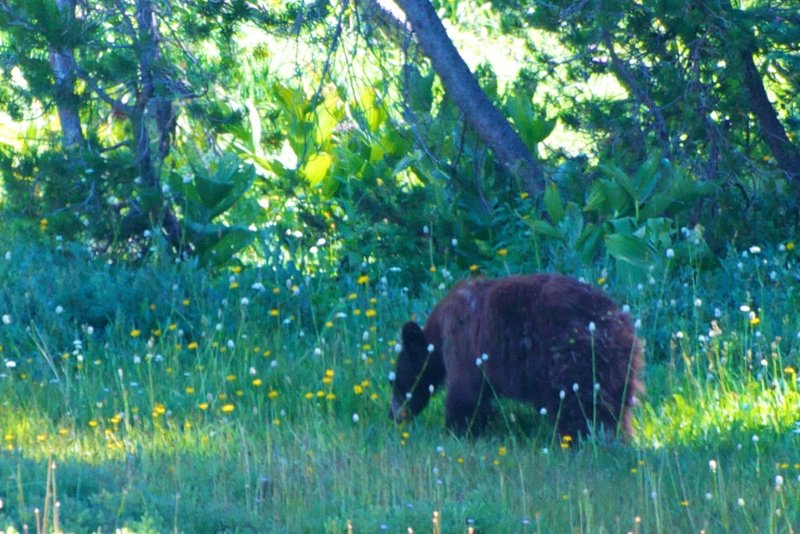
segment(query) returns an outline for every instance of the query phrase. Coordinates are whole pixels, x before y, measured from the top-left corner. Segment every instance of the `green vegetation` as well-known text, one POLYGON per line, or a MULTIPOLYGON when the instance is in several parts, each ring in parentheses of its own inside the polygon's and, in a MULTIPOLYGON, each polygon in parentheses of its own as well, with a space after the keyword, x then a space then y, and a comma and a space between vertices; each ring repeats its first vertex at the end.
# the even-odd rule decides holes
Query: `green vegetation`
POLYGON ((800 18, 794 1, 596 2, 435 0, 437 13, 487 98, 483 110, 495 111, 512 126, 525 157, 509 161, 483 127, 463 112, 478 104, 442 81, 457 69, 428 59, 430 51, 374 1, 218 2, 37 0, 0 1, 0 529, 42 532, 347 532, 465 532, 798 532, 800 526, 800 248, 796 248, 800 192, 800 18), (633 443, 603 443, 558 437, 537 408, 503 401, 486 437, 462 440, 445 432, 441 395, 419 419, 398 427, 386 417, 399 326, 413 315, 421 321, 458 278, 558 270, 602 287, 629 310, 646 348, 646 394, 637 410, 633 443))
MULTIPOLYGON (((1 523, 17 527, 47 521, 52 529, 57 501, 59 527, 72 533, 125 527, 134 532, 252 531, 343 532, 349 519, 356 531, 432 531, 432 512, 439 511, 443 532, 466 530, 468 523, 485 532, 618 531, 792 531, 800 517, 800 474, 797 365, 800 349, 796 295, 786 289, 798 271, 795 247, 730 256, 713 278, 690 268, 676 268, 666 254, 652 265, 653 283, 631 288, 595 279, 629 307, 648 346, 647 396, 636 416, 637 437, 632 445, 560 441, 537 409, 504 401, 487 437, 464 441, 444 432, 441 397, 417 420, 399 428, 387 418, 389 383, 399 324, 414 312, 422 318, 451 281, 442 266, 425 277, 417 297, 398 283, 402 273, 388 267, 344 278, 279 276, 269 269, 229 269, 214 278, 190 268, 164 266, 133 270, 99 261, 57 244, 36 248, 4 240, 0 274, 4 310, 0 421, 3 433, 1 523), (103 320, 109 300, 115 300, 113 321, 103 320)), ((482 269, 504 268, 501 257, 482 269)))

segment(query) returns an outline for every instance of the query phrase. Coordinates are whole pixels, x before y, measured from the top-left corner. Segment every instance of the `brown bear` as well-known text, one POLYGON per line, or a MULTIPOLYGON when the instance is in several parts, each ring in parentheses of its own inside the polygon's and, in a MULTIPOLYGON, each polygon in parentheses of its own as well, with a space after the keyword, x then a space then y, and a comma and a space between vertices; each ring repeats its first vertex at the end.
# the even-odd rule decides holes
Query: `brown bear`
POLYGON ((432 311, 423 330, 416 322, 407 322, 402 329, 402 347, 397 359, 396 370, 391 376, 394 391, 390 414, 398 422, 425 409, 435 389, 445 382, 447 393, 445 408, 447 428, 456 433, 479 434, 487 423, 495 396, 503 396, 533 404, 538 409, 545 409, 561 435, 621 435, 626 438, 631 436, 631 408, 642 391, 641 374, 643 363, 642 349, 629 317, 601 290, 568 277, 554 274, 537 274, 496 279, 473 279, 459 282, 432 311))

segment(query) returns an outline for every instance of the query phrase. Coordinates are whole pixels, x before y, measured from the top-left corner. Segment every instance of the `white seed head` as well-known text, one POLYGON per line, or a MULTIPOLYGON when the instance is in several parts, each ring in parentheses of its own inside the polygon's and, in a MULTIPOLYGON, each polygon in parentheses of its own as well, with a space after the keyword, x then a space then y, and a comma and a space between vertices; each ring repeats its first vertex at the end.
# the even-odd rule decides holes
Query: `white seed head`
POLYGON ((672 248, 668 248, 666 251, 666 257, 669 258, 673 258, 675 254, 674 250, 672 248))
POLYGON ((590 323, 589 321, 588 327, 589 331, 593 333, 594 332, 596 331, 596 325, 592 320, 590 323))
POLYGON ((566 393, 564 390, 561 390, 559 393, 559 397, 561 400, 565 399, 566 393))
POLYGON ((388 373, 388 379, 390 382, 394 382, 396 379, 396 373, 393 371, 388 373))
POLYGON ((430 353, 432 353, 435 349, 434 345, 433 344, 429 344, 427 347, 427 351, 430 353))

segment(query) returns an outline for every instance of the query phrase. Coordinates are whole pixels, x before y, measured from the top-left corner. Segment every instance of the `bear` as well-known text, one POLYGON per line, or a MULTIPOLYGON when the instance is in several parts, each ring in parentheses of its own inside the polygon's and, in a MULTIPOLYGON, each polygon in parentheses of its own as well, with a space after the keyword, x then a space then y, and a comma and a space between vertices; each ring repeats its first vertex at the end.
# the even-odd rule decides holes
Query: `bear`
POLYGON ((401 333, 401 344, 394 373, 390 373, 393 391, 389 416, 398 422, 419 414, 443 383, 446 389, 445 410, 446 427, 457 435, 482 433, 491 415, 494 398, 501 396, 525 402, 548 414, 560 437, 621 436, 626 442, 632 435, 632 407, 642 393, 643 350, 630 319, 604 291, 572 278, 557 274, 532 274, 493 279, 477 278, 460 281, 433 309, 423 329, 413 320, 404 324, 401 333))

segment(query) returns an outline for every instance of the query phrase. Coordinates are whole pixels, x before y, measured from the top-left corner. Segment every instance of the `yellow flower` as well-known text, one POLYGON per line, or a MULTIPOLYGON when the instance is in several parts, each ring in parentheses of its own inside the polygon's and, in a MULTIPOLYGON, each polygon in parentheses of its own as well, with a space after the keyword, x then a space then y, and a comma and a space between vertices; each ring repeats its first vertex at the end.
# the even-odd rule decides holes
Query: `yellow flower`
POLYGON ((94 419, 91 419, 88 423, 88 425, 92 428, 94 428, 98 426, 98 422, 94 419))
POLYGON ((362 275, 357 279, 357 283, 360 285, 363 285, 368 283, 369 281, 369 277, 366 275, 362 275))
POLYGON ((160 337, 162 333, 163 332, 159 329, 157 328, 152 330, 152 335, 155 337, 160 337))
POLYGON ((191 350, 196 350, 198 347, 198 343, 194 341, 191 341, 187 346, 188 349, 191 350))
POLYGON ((757 326, 761 321, 759 317, 757 316, 753 316, 749 321, 750 325, 755 326, 757 326))
POLYGON ((329 393, 325 396, 326 400, 331 401, 335 399, 336 397, 336 396, 333 392, 329 393))
POLYGON ((309 391, 303 396, 307 399, 310 400, 314 398, 314 393, 309 391))
POLYGON ((334 326, 333 323, 334 322, 328 321, 325 322, 325 327, 330 328, 332 328, 334 326))
POLYGON ((208 409, 209 408, 209 404, 207 402, 203 402, 198 405, 198 406, 200 409, 204 411, 208 409))
POLYGON ((357 384, 353 386, 353 390, 355 395, 361 395, 363 392, 363 387, 359 384, 357 384))
POLYGON ((502 248, 498 250, 497 253, 500 257, 504 257, 507 255, 508 251, 506 248, 502 248))
POLYGON ((360 316, 361 314, 361 310, 360 308, 356 308, 353 312, 354 315, 356 316, 360 316))
POLYGON ((433 273, 437 272, 437 269, 435 265, 431 265, 429 268, 429 270, 432 274, 433 273))
POLYGON ((231 382, 232 382, 236 381, 237 377, 235 375, 231 374, 230 374, 225 377, 226 381, 231 382))
POLYGON ((235 281, 234 281, 230 283, 229 288, 231 289, 235 289, 239 287, 239 283, 235 281))
POLYGON ((254 378, 256 379, 253 379, 252 384, 254 387, 260 387, 263 383, 262 379, 258 378, 254 378))
POLYGON ((46 441, 47 436, 44 434, 39 434, 35 437, 38 442, 42 442, 46 441))
POLYGON ((279 310, 276 308, 274 308, 270 310, 269 315, 273 317, 278 317, 279 313, 279 310))
POLYGON ((270 390, 268 394, 268 398, 272 400, 273 400, 279 396, 279 392, 275 390, 270 390))
POLYGON ((156 418, 162 415, 166 412, 166 408, 164 404, 158 403, 154 406, 152 413, 153 417, 156 418))
POLYGON ((325 372, 325 376, 329 377, 333 377, 334 375, 335 374, 333 369, 327 369, 325 372))
POLYGON ((790 251, 794 249, 795 248, 795 244, 792 242, 788 242, 785 247, 786 249, 786 250, 790 251))
POLYGON ((347 295, 348 300, 355 300, 357 298, 357 294, 355 293, 351 293, 347 295))
POLYGON ((132 329, 130 333, 130 336, 134 338, 138 337, 141 333, 142 332, 138 329, 132 329))
POLYGON ((168 325, 168 330, 173 331, 175 331, 177 328, 177 324, 175 323, 170 323, 172 324, 168 325))
POLYGON ((469 266, 469 270, 474 273, 475 271, 476 273, 479 269, 479 268, 476 264, 473 264, 469 266))
POLYGON ((499 456, 505 456, 507 453, 507 448, 503 446, 501 446, 500 448, 499 446, 498 452, 499 456))
POLYGON ((598 285, 602 285, 606 282, 606 278, 604 277, 600 277, 599 279, 598 277, 597 283, 598 285))
POLYGON ((190 395, 195 393, 195 388, 191 386, 187 386, 185 389, 186 394, 188 394, 190 395))
POLYGON ((275 426, 279 426, 281 424, 281 420, 278 418, 276 418, 272 420, 272 424, 275 426))
POLYGON ((189 306, 190 302, 190 299, 188 298, 186 298, 182 300, 183 307, 184 306, 189 306))
POLYGON ((69 429, 68 429, 64 427, 60 427, 58 431, 59 435, 64 436, 68 436, 70 433, 69 429))
POLYGON ((280 288, 278 287, 274 287, 272 291, 274 295, 279 295, 280 293, 280 288))
POLYGON ((226 403, 221 407, 221 411, 224 413, 229 413, 233 412, 235 408, 234 404, 230 403, 226 403))
POLYGON ((524 191, 520 193, 520 198, 523 200, 527 199, 529 195, 527 192, 524 191))
POLYGON ((238 274, 240 273, 242 269, 241 266, 236 265, 231 267, 230 268, 230 269, 233 273, 238 274))
POLYGON ((377 313, 375 309, 370 309, 372 308, 368 309, 367 309, 365 313, 366 317, 370 318, 375 317, 377 313))

